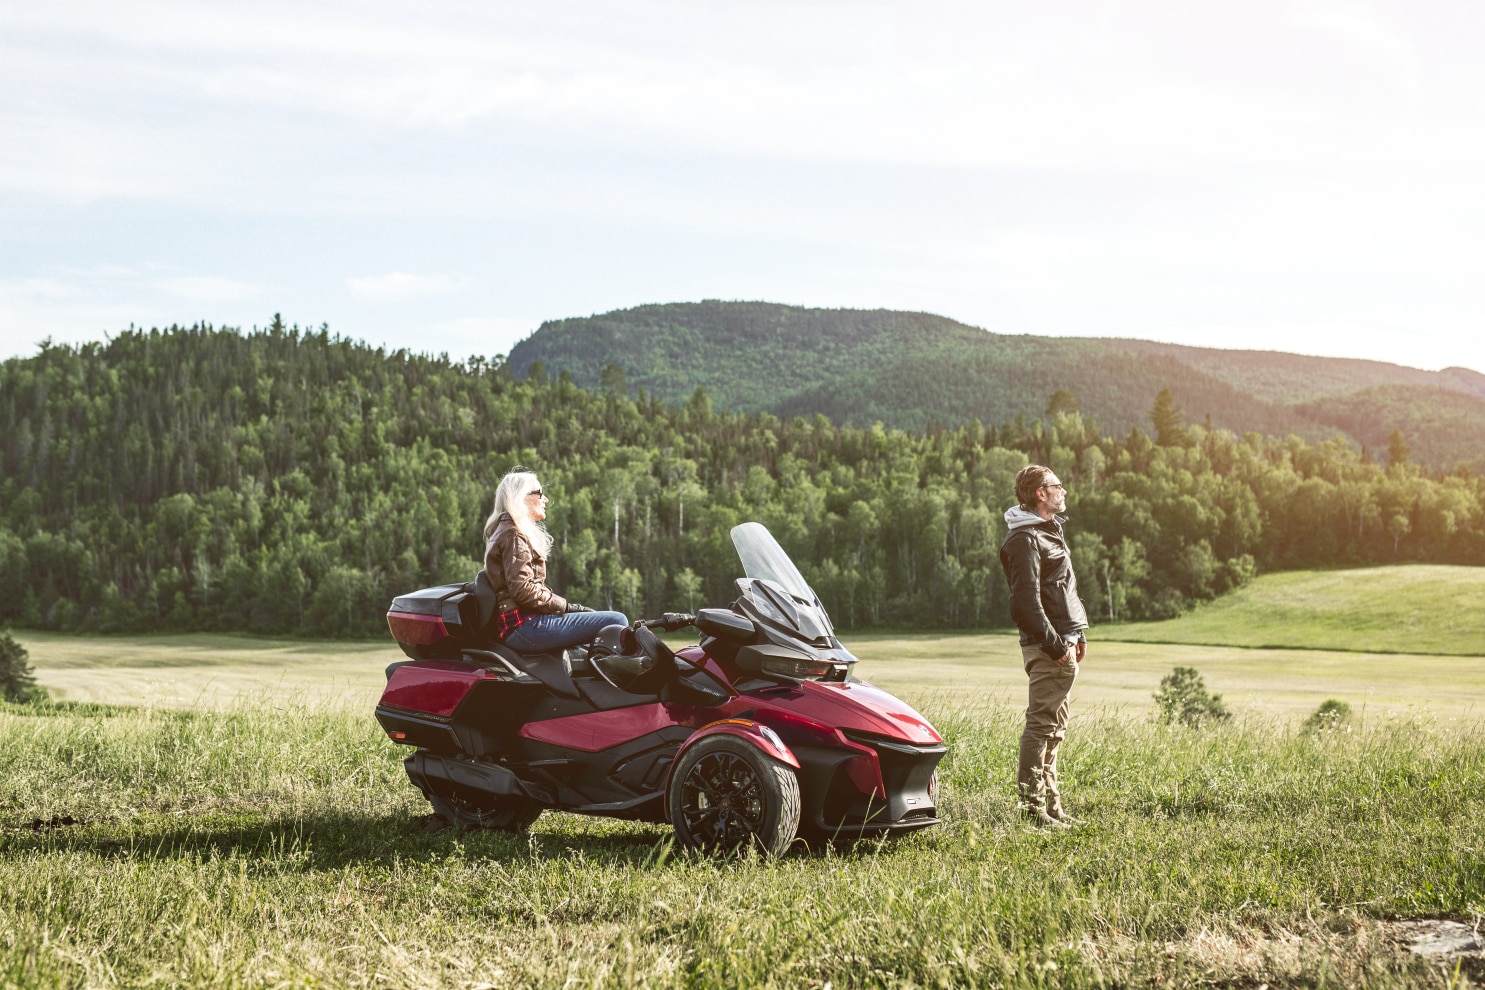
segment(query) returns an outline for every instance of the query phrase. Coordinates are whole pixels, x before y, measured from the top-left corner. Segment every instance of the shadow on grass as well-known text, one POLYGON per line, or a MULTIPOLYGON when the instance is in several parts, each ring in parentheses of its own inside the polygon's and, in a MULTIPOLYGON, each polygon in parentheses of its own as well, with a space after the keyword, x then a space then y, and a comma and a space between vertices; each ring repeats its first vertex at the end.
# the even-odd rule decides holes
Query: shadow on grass
POLYGON ((200 858, 246 858, 273 865, 293 864, 305 870, 323 870, 358 864, 439 861, 460 847, 465 855, 504 863, 580 853, 590 860, 616 864, 638 864, 655 858, 657 848, 670 842, 670 833, 551 831, 540 828, 520 834, 492 831, 429 830, 426 818, 404 814, 372 815, 328 811, 264 819, 248 814, 210 814, 192 817, 152 815, 124 823, 79 823, 63 829, 46 822, 40 830, 26 825, 0 833, 0 856, 69 852, 132 860, 166 860, 200 858))
MULTIPOLYGON (((377 815, 328 811, 264 819, 250 814, 152 815, 125 823, 54 820, 13 826, 0 833, 0 858, 54 853, 79 853, 107 859, 138 861, 244 858, 275 868, 290 867, 308 872, 360 865, 442 861, 457 851, 460 856, 505 863, 577 857, 596 866, 659 866, 669 860, 703 855, 675 849, 674 833, 666 826, 548 813, 525 833, 431 827, 431 816, 377 815)), ((866 839, 856 843, 796 843, 788 856, 809 858, 879 856, 902 841, 866 839)))

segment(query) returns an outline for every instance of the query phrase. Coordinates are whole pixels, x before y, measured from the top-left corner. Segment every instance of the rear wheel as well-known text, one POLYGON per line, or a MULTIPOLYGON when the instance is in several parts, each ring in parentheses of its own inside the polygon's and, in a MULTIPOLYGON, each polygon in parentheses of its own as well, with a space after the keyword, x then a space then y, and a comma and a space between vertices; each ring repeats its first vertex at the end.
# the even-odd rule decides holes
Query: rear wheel
POLYGON ((800 822, 800 797, 798 779, 793 770, 765 755, 761 750, 734 735, 707 736, 685 751, 675 767, 668 797, 671 817, 679 842, 684 846, 719 852, 735 852, 752 847, 769 856, 782 855, 793 842, 800 822))
POLYGON ((542 812, 542 806, 525 798, 500 795, 481 795, 472 798, 458 793, 444 795, 429 793, 428 798, 436 815, 449 824, 464 829, 487 829, 520 832, 528 828, 542 812))

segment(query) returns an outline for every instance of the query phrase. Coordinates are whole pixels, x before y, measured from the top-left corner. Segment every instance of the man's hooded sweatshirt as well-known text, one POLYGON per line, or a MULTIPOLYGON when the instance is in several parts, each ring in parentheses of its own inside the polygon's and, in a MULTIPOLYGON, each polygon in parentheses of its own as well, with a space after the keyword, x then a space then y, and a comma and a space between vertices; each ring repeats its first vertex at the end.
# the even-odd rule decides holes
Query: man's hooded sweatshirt
POLYGON ((1011 616, 1020 630, 1021 645, 1039 645, 1049 656, 1059 657, 1066 653, 1069 644, 1078 641, 1088 626, 1087 614, 1078 592, 1069 549, 1062 529, 1063 517, 1046 520, 1036 513, 1018 505, 1005 512, 1008 532, 1000 551, 1000 559, 1009 584, 1011 616))

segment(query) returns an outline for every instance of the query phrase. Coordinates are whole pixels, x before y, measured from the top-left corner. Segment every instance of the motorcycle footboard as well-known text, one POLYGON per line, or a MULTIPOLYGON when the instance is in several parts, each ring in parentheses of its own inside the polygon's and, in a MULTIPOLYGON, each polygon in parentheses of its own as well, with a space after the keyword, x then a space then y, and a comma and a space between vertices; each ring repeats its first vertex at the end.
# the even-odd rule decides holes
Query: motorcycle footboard
POLYGON ((508 769, 494 764, 480 763, 419 751, 408 756, 404 762, 409 777, 426 795, 435 794, 446 795, 463 793, 470 796, 484 794, 527 798, 545 805, 554 804, 552 797, 541 787, 523 781, 508 769))

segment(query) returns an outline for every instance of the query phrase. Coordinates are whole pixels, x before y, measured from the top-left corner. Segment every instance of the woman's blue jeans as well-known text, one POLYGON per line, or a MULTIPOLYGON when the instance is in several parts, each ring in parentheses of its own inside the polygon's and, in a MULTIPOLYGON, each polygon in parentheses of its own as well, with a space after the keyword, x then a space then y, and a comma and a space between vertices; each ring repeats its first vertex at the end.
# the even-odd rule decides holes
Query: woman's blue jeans
POLYGON ((606 626, 613 624, 627 625, 629 621, 623 613, 612 611, 596 611, 558 614, 525 615, 523 623, 505 638, 503 643, 519 653, 558 653, 563 649, 588 643, 606 626))

